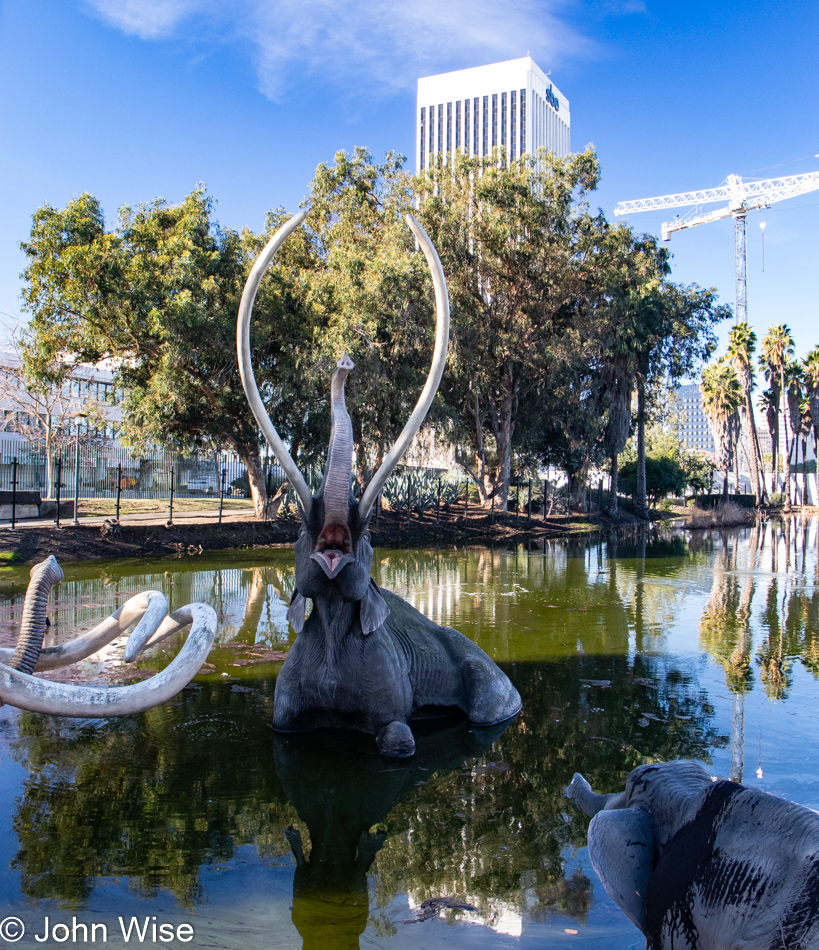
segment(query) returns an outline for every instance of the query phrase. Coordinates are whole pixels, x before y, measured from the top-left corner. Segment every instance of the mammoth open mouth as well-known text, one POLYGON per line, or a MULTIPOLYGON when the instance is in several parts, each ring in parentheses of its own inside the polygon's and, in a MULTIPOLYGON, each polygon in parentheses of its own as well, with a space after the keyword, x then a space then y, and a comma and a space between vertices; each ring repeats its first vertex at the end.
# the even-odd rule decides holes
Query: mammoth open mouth
POLYGON ((347 564, 353 563, 355 559, 352 553, 352 541, 349 529, 346 525, 336 524, 330 524, 323 529, 316 543, 311 559, 319 563, 328 578, 334 579, 347 564))

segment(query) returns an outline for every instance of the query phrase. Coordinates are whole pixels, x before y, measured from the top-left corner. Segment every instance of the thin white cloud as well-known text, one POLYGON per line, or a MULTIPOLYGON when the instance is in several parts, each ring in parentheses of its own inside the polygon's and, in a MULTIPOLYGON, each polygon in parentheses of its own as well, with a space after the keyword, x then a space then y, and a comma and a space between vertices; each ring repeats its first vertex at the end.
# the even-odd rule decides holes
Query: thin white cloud
POLYGON ((414 88, 418 76, 522 56, 529 52, 545 68, 591 49, 592 43, 568 25, 563 15, 570 0, 346 0, 85 0, 86 8, 107 23, 131 35, 151 40, 168 39, 184 35, 197 39, 238 41, 249 49, 256 66, 261 91, 274 100, 306 78, 324 80, 352 96, 372 96, 397 88, 414 88))

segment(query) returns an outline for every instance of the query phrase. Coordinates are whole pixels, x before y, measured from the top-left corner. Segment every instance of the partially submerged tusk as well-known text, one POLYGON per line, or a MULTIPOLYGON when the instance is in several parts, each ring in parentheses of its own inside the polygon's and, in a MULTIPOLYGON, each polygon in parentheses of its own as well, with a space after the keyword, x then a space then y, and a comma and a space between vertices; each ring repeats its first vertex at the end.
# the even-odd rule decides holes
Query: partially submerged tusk
POLYGON ((181 608, 168 618, 175 625, 191 625, 191 630, 180 652, 165 669, 148 680, 124 687, 100 687, 78 686, 52 682, 22 673, 0 663, 0 701, 35 712, 74 717, 108 717, 135 714, 153 707, 175 696, 198 672, 211 649, 216 635, 217 619, 214 609, 202 603, 194 603, 181 608))
POLYGON ((449 302, 444 273, 438 254, 424 229, 412 215, 407 214, 406 219, 425 256, 431 271, 435 294, 437 319, 435 348, 428 378, 413 412, 397 440, 363 493, 358 510, 361 518, 366 518, 384 484, 394 470, 428 413, 437 390, 444 370, 448 346, 450 321, 449 302))
POLYGON ((312 496, 305 480, 278 434, 264 406, 255 381, 250 350, 250 322, 254 300, 262 278, 277 251, 288 237, 306 218, 308 211, 304 209, 281 226, 262 251, 248 276, 239 307, 237 325, 237 346, 239 370, 244 390, 252 412, 298 496, 303 512, 308 515, 312 506, 312 496))
MULTIPOLYGON (((166 597, 160 591, 149 591, 139 593, 122 604, 118 610, 91 630, 64 644, 42 649, 34 671, 42 671, 60 668, 87 658, 126 632, 135 622, 139 622, 126 643, 125 662, 132 662, 146 645, 150 637, 162 629, 163 623, 168 623, 166 597)), ((13 649, 0 647, 0 664, 12 665, 13 649)), ((172 633, 181 628, 176 624, 172 633)), ((155 638, 149 645, 155 645, 155 638)))

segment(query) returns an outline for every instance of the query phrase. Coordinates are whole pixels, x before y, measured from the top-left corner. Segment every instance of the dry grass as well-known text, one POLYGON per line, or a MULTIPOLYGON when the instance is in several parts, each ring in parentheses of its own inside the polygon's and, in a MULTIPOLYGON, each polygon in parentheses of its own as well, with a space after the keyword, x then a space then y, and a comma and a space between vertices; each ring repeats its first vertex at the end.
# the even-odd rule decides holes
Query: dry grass
POLYGON ((717 528, 741 526, 753 523, 755 515, 753 510, 729 501, 718 504, 714 509, 706 510, 694 508, 691 513, 690 526, 694 528, 717 528))
MULTIPOLYGON (((121 499, 121 515, 136 514, 165 514, 168 510, 168 499, 121 499)), ((174 498, 174 512, 209 511, 217 512, 219 508, 219 498, 197 497, 195 498, 174 498)), ((81 499, 79 505, 79 517, 90 516, 113 516, 116 509, 115 499, 81 499)), ((224 498, 224 512, 253 508, 252 500, 241 498, 224 498)))

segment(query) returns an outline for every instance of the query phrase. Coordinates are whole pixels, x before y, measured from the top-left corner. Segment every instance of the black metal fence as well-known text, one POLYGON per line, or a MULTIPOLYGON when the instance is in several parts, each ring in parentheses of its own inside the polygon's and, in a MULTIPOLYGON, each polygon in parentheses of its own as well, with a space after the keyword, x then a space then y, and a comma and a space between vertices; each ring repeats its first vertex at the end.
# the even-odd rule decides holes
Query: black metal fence
MULTIPOLYGON (((133 454, 123 447, 107 445, 84 445, 79 445, 79 498, 84 499, 122 498, 127 499, 164 499, 169 497, 172 488, 176 498, 210 497, 218 499, 223 490, 226 497, 251 497, 246 466, 235 454, 223 452, 197 456, 184 456, 162 451, 145 454, 133 454)), ((18 440, 0 440, 0 491, 39 491, 42 498, 55 498, 57 493, 56 481, 59 468, 60 492, 63 499, 73 497, 77 472, 77 450, 74 444, 64 445, 53 453, 49 463, 43 445, 18 440)), ((284 473, 271 456, 262 459, 269 487, 274 490, 284 479, 284 473)))

